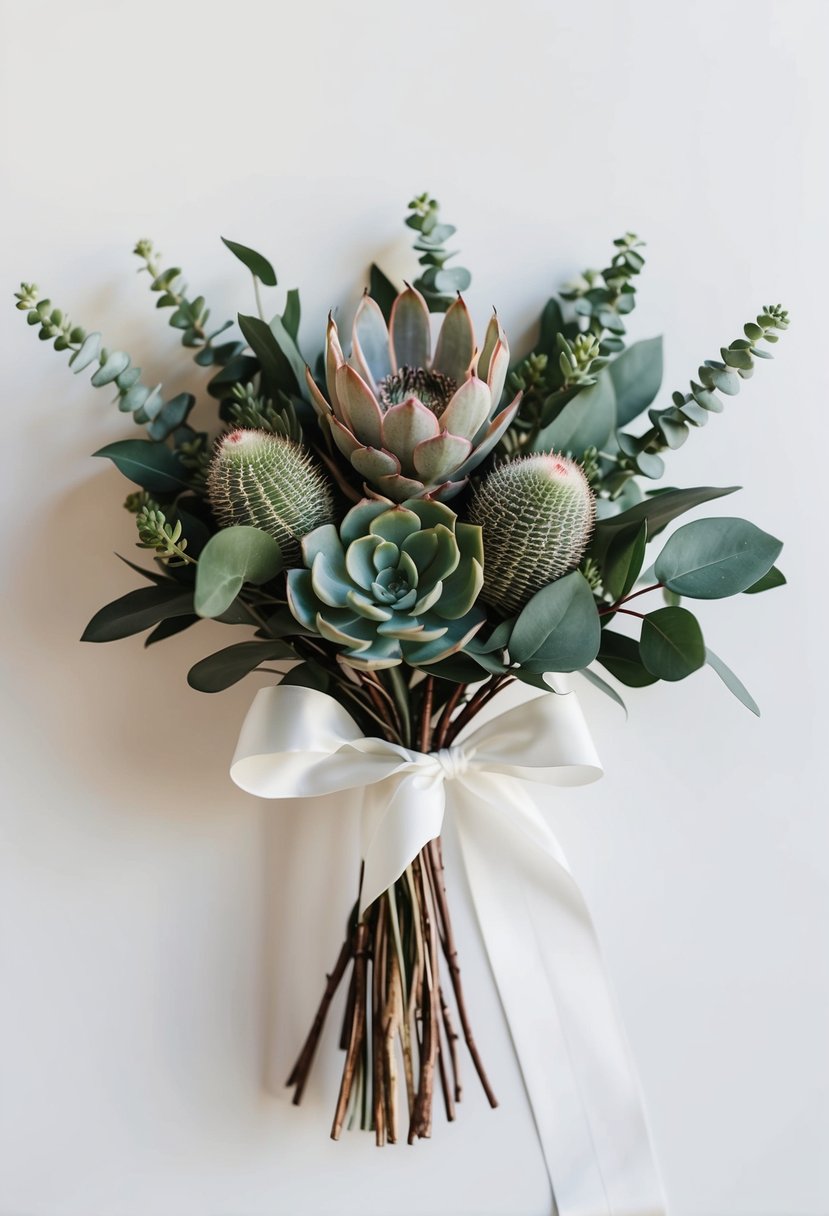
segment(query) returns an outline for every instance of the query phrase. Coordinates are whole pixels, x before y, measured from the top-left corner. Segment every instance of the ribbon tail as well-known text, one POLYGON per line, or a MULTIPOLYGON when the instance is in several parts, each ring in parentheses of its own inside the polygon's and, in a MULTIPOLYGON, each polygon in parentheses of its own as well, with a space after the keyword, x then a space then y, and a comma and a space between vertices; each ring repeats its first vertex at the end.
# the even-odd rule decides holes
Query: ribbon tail
POLYGON ((632 1059, 613 1003, 589 912, 553 836, 535 804, 512 778, 469 774, 461 781, 452 782, 448 791, 477 918, 532 1109, 559 1216, 664 1216, 665 1206, 632 1059))

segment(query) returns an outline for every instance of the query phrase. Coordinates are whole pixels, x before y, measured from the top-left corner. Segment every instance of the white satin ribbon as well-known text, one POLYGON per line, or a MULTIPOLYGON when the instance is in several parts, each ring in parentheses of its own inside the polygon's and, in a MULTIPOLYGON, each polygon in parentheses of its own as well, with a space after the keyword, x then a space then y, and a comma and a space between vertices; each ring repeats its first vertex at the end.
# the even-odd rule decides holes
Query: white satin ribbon
POLYGON ((662 1216, 664 1204, 634 1068, 611 996, 590 916, 555 837, 518 779, 553 786, 580 785, 600 778, 602 770, 575 694, 551 694, 527 702, 486 723, 454 747, 426 755, 364 734, 336 700, 316 690, 289 686, 260 689, 245 719, 230 771, 235 783, 252 794, 272 798, 310 797, 364 787, 361 911, 391 886, 428 841, 440 835, 446 808, 450 809, 459 838, 476 914, 530 1101, 559 1216, 662 1216))

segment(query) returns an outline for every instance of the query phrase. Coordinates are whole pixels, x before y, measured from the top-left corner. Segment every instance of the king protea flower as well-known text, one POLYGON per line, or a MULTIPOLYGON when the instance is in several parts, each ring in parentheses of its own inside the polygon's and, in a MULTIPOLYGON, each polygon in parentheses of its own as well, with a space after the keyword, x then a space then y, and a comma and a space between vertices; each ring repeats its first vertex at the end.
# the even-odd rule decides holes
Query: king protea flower
POLYGON ((459 296, 444 316, 435 351, 431 354, 430 318, 426 302, 418 291, 408 286, 394 301, 388 328, 378 304, 365 293, 354 318, 351 359, 344 358, 336 324, 330 316, 326 340, 326 399, 306 369, 309 388, 323 426, 329 428, 337 448, 374 491, 396 502, 423 496, 445 500, 458 493, 475 467, 490 453, 512 421, 521 397, 497 414, 509 363, 509 346, 496 314, 490 321, 480 355, 476 348, 473 326, 464 301, 459 296))

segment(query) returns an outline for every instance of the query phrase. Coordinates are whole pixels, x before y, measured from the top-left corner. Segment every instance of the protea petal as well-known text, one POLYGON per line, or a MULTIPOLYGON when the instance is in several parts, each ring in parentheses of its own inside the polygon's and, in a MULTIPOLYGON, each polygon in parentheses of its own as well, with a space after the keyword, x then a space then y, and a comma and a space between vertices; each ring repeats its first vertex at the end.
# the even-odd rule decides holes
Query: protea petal
POLYGON ((439 483, 444 480, 458 468, 470 454, 472 447, 471 440, 444 432, 434 438, 426 440, 416 447, 413 458, 415 469, 425 483, 439 483))
POLYGON ((337 419, 331 415, 328 420, 332 436, 337 447, 344 457, 349 461, 353 453, 361 449, 363 445, 355 438, 350 429, 337 419))
POLYGON ((363 445, 378 448, 382 447, 382 413, 374 395, 360 375, 347 364, 341 364, 336 373, 336 388, 345 422, 363 445))
POLYGON ((430 325, 428 308, 422 295, 412 287, 407 286, 406 290, 397 296, 392 307, 389 326, 392 369, 395 373, 403 366, 414 368, 428 368, 431 346, 430 325))
POLYGON ((469 368, 474 352, 475 345, 474 332, 469 312, 461 296, 448 309, 444 317, 439 334, 432 366, 433 370, 446 374, 459 383, 463 381, 469 368))
POLYGON ((342 366, 345 361, 341 345, 339 339, 337 326, 332 313, 329 313, 326 335, 325 363, 326 377, 326 386, 335 416, 342 421, 343 415, 340 405, 336 387, 336 375, 338 368, 342 366))
POLYGON ((372 388, 376 387, 377 382, 391 373, 390 344, 389 333, 383 313, 374 299, 365 292, 355 315, 352 336, 352 353, 360 371, 372 388))
POLYGON ((423 482, 399 475, 386 475, 377 480, 377 489, 386 496, 396 502, 402 502, 409 498, 422 494, 425 489, 423 482))
POLYGON ((477 374, 482 380, 487 380, 493 353, 497 343, 505 337, 497 315, 494 311, 486 330, 483 348, 478 359, 477 374))
POLYGON ((493 409, 497 409, 503 394, 509 363, 509 347, 505 336, 497 342, 490 361, 487 377, 487 381, 491 394, 493 405, 493 409))
POLYGON ((369 447, 362 447, 353 451, 350 457, 352 466, 363 476, 373 482, 386 475, 399 473, 401 468, 400 463, 396 456, 387 451, 369 447))
POLYGON ((455 470, 453 475, 457 478, 467 477, 486 457, 494 448, 512 421, 518 409, 521 399, 520 392, 510 405, 500 412, 490 424, 483 439, 474 449, 466 461, 455 470))
POLYGON ((306 364, 305 371, 305 377, 311 400, 317 414, 321 421, 327 420, 331 416, 332 410, 331 406, 317 386, 309 367, 306 364))
POLYGON ((493 412, 494 400, 487 384, 474 375, 468 378, 453 395, 440 419, 441 429, 457 436, 472 440, 493 412))
POLYGON ((383 415, 382 428, 384 446, 394 452, 401 462, 402 471, 407 474, 414 473, 413 454, 418 444, 439 434, 441 429, 436 415, 413 395, 401 404, 392 407, 383 415))

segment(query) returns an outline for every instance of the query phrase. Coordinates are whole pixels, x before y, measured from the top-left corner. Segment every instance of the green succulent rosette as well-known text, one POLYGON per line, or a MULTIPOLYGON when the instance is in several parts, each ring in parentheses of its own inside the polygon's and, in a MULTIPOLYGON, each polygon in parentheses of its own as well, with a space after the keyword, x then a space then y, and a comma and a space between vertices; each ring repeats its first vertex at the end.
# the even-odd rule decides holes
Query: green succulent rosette
POLYGON ((300 625, 343 648, 342 660, 357 669, 389 668, 404 662, 412 666, 430 666, 462 648, 484 623, 484 611, 474 606, 483 585, 483 551, 481 527, 458 522, 453 510, 433 500, 413 499, 397 505, 367 499, 350 510, 338 530, 333 524, 319 526, 301 541, 305 569, 288 571, 288 604, 300 625))

